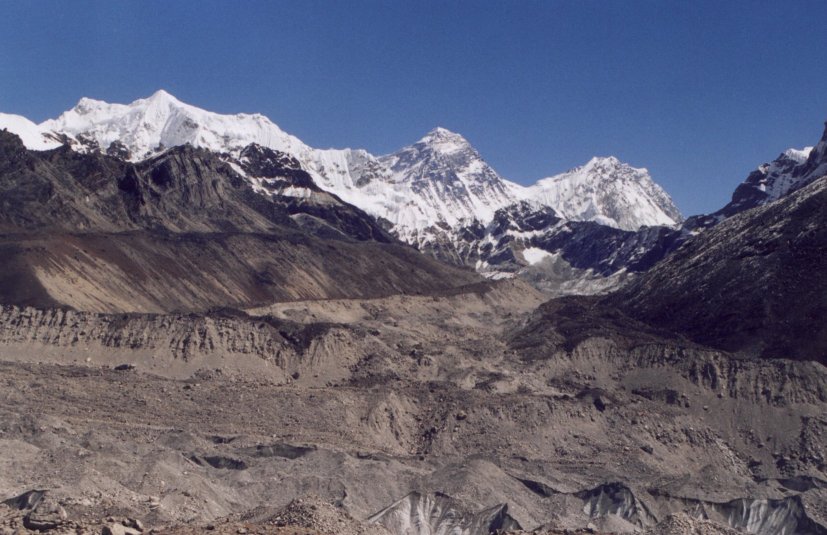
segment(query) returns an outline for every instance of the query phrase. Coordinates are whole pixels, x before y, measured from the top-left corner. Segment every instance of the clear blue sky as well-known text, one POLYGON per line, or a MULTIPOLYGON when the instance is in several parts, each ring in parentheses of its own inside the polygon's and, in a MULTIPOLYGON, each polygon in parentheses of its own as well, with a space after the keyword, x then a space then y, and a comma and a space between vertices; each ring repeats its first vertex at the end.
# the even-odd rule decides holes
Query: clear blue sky
POLYGON ((381 155, 413 142, 437 124, 464 134, 502 175, 524 184, 581 164, 594 155, 614 155, 634 165, 647 167, 687 215, 719 208, 752 168, 788 147, 812 144, 819 140, 827 114, 827 2, 645 1, 360 1, 134 1, 1 1, 0 111, 22 114, 36 121, 57 115, 83 96, 125 103, 164 88, 185 101, 218 112, 261 112, 314 147, 362 147, 381 155))

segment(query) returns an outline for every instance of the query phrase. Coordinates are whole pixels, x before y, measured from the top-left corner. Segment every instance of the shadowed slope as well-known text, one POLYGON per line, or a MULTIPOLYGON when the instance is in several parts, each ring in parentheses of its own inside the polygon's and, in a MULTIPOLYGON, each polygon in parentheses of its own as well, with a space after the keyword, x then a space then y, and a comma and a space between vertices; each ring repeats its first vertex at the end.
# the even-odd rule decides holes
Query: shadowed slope
POLYGON ((827 315, 827 279, 823 276, 827 268, 827 178, 822 178, 774 203, 738 214, 689 241, 633 284, 607 299, 630 315, 647 323, 685 334, 696 341, 726 350, 777 358, 807 359, 827 363, 827 325, 823 320, 827 315))
POLYGON ((0 276, 0 298, 3 303, 46 307, 60 305, 93 311, 198 311, 221 306, 245 307, 281 300, 377 296, 398 293, 428 293, 479 280, 471 273, 447 267, 395 241, 366 214, 303 180, 300 169, 267 167, 267 175, 302 186, 302 196, 291 196, 276 188, 258 194, 248 181, 217 156, 188 146, 174 148, 151 160, 136 165, 98 154, 78 154, 65 147, 42 153, 27 151, 16 136, 0 131, 0 248, 3 252, 3 270, 0 276))

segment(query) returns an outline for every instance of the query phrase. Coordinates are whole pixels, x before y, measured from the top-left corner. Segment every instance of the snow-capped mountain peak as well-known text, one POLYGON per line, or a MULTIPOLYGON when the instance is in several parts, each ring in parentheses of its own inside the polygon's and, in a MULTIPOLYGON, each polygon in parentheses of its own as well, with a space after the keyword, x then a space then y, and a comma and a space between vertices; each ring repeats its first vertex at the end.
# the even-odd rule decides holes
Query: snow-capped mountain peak
POLYGON ((97 112, 108 112, 114 115, 129 109, 138 110, 156 110, 162 107, 170 108, 175 107, 182 108, 191 107, 176 98, 165 90, 160 89, 148 97, 136 100, 131 105, 115 104, 87 97, 82 97, 78 102, 76 106, 63 114, 65 116, 73 112, 78 115, 85 115, 97 112))
POLYGON ((799 178, 794 175, 793 171, 807 161, 809 156, 813 152, 813 147, 806 147, 802 149, 789 148, 782 153, 774 160, 761 165, 752 176, 756 188, 767 195, 769 200, 776 200, 787 193, 799 178))
POLYGON ((407 146, 392 154, 380 157, 380 159, 389 163, 390 168, 423 164, 432 165, 435 160, 443 161, 444 159, 454 166, 466 166, 476 162, 480 167, 487 166, 479 154, 463 136, 441 127, 437 127, 430 131, 414 144, 407 146))
POLYGON ((748 209, 774 201, 822 176, 827 175, 827 123, 825 123, 825 130, 819 143, 814 146, 801 149, 790 148, 781 153, 775 160, 761 165, 755 170, 737 187, 732 196, 732 200, 723 208, 711 216, 713 221, 717 221, 748 209))
POLYGON ((423 145, 438 153, 447 155, 466 150, 473 150, 473 148, 467 140, 461 135, 442 127, 436 127, 419 140, 415 145, 423 145))
POLYGON ((296 138, 285 133, 267 118, 258 114, 223 115, 206 111, 182 102, 164 90, 159 90, 149 97, 137 100, 129 104, 113 104, 89 98, 82 98, 75 107, 65 112, 57 119, 46 121, 38 126, 45 132, 54 131, 74 137, 83 136, 88 139, 94 139, 104 151, 114 142, 121 144, 129 150, 129 159, 137 161, 153 155, 164 148, 186 144, 204 147, 217 152, 230 153, 239 151, 252 142, 288 153, 300 152, 308 148, 296 138))
POLYGON ((516 190, 520 187, 501 178, 463 136, 438 126, 417 142, 378 160, 390 171, 392 182, 410 189, 411 206, 415 206, 422 216, 414 226, 418 231, 440 224, 455 225, 475 220, 485 222, 492 218, 496 210, 517 201, 516 190))
MULTIPOLYGON (((510 190, 515 184, 509 183, 497 174, 468 141, 461 135, 437 126, 417 142, 392 154, 380 157, 380 161, 390 169, 396 180, 422 186, 432 182, 475 188, 493 186, 497 189, 510 190)), ((508 203, 515 199, 514 195, 508 194, 508 203)))
MULTIPOLYGON (((607 178, 611 178, 616 176, 618 170, 623 170, 630 166, 622 162, 614 156, 594 156, 584 165, 580 167, 589 172, 600 175, 607 178)), ((646 171, 646 169, 641 169, 641 171, 646 171)))
POLYGON ((586 166, 616 166, 621 165, 620 160, 614 156, 594 156, 587 162, 586 166))
POLYGON ((557 175, 543 179, 527 189, 527 198, 552 206, 563 218, 575 220, 590 220, 625 230, 636 230, 642 226, 675 225, 683 221, 680 212, 666 192, 652 180, 647 169, 632 167, 613 156, 592 158, 586 164, 557 175))
POLYGON ((178 104, 183 104, 178 99, 163 89, 159 89, 149 97, 148 96, 148 100, 155 101, 161 101, 173 103, 178 104))

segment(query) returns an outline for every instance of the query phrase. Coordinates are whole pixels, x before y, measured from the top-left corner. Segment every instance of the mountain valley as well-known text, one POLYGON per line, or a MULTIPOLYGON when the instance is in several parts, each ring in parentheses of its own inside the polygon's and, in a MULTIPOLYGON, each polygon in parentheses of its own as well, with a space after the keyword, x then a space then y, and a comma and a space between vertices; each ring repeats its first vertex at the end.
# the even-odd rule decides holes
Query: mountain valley
POLYGON ((750 175, 720 212, 685 219, 648 172, 607 156, 525 187, 501 178, 463 137, 440 127, 394 154, 376 157, 363 150, 313 149, 260 115, 221 115, 194 108, 163 91, 124 106, 83 98, 74 109, 41 124, 0 113, 0 488, 0 533, 142 533, 484 535, 491 533, 827 534, 827 332, 824 328, 827 260, 827 133, 811 150, 789 151, 750 175))

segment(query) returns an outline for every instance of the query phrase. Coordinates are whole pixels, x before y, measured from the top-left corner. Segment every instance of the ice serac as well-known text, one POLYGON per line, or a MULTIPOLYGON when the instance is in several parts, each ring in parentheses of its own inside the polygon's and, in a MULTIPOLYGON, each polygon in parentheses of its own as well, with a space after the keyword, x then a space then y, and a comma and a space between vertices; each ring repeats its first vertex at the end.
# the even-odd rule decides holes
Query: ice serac
POLYGON ((591 221, 626 230, 636 230, 642 226, 675 225, 683 220, 680 212, 668 194, 654 182, 646 169, 633 167, 613 157, 594 157, 585 165, 542 180, 527 189, 529 198, 555 208, 559 215, 570 220, 591 221))
POLYGON ((412 535, 483 535, 508 530, 520 530, 520 525, 507 512, 507 504, 496 505, 478 512, 467 512, 454 500, 448 496, 440 493, 424 494, 413 492, 372 516, 368 521, 382 525, 393 533, 402 533, 412 535))

